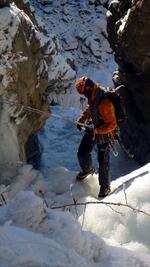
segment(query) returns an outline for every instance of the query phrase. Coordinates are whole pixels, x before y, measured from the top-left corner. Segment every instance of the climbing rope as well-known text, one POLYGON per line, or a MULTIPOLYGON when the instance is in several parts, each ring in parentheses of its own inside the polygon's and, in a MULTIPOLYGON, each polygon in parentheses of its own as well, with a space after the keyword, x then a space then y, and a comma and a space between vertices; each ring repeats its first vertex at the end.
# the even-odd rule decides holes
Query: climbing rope
MULTIPOLYGON (((5 99, 5 100, 0 99, 0 103, 6 104, 19 107, 26 111, 34 113, 41 115, 45 115, 47 118, 54 117, 54 118, 62 120, 72 124, 74 124, 82 126, 84 131, 88 128, 91 129, 91 126, 85 123, 81 123, 77 121, 72 121, 74 120, 64 118, 64 117, 51 112, 48 112, 40 110, 36 108, 34 108, 30 106, 19 103, 5 99)), ((115 145, 115 141, 116 141, 112 135, 111 134, 110 142, 110 146, 113 153, 115 157, 118 156, 118 152, 116 150, 115 145)), ((129 158, 133 158, 134 156, 126 150, 118 136, 118 140, 117 140, 120 145, 125 153, 127 154, 129 158)))
POLYGON ((90 126, 84 123, 79 123, 79 122, 64 118, 63 116, 58 115, 51 112, 48 112, 40 110, 36 108, 19 103, 13 102, 14 101, 5 100, 1 100, 0 98, 0 103, 3 103, 8 104, 12 106, 17 106, 21 108, 26 111, 27 111, 41 115, 45 115, 47 118, 52 117, 63 120, 72 124, 76 124, 81 125, 81 126, 90 128, 90 126))

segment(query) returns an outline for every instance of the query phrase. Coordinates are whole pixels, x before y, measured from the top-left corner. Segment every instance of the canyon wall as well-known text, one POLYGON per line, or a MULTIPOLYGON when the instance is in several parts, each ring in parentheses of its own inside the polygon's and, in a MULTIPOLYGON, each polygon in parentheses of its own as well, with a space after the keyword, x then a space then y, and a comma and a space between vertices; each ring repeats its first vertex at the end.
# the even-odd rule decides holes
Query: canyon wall
MULTIPOLYGON (((15 3, 5 0, 0 0, 0 85, 0 154, 0 172, 2 173, 4 169, 12 168, 13 170, 17 164, 29 162, 36 166, 40 154, 38 147, 37 133, 43 126, 47 118, 47 117, 44 113, 40 114, 34 113, 26 110, 26 105, 44 111, 48 111, 48 104, 45 95, 46 90, 50 84, 53 73, 49 74, 49 68, 51 68, 59 55, 58 42, 55 36, 43 31, 43 29, 39 27, 30 9, 28 1, 15 1, 15 3)), ((74 72, 65 60, 64 61, 60 68, 60 74, 64 67, 71 72, 70 79, 74 77, 74 72)), ((62 92, 65 88, 61 88, 62 92)), ((59 81, 59 74, 57 78, 59 81)), ((54 87, 50 90, 53 91, 54 87)))
POLYGON ((107 14, 107 21, 108 39, 115 54, 115 58, 119 68, 114 71, 113 78, 115 85, 124 84, 125 88, 123 95, 126 104, 128 120, 127 124, 122 127, 121 132, 123 142, 128 149, 133 153, 136 160, 142 164, 146 163, 150 161, 150 0, 113 0, 110 5, 107 14))

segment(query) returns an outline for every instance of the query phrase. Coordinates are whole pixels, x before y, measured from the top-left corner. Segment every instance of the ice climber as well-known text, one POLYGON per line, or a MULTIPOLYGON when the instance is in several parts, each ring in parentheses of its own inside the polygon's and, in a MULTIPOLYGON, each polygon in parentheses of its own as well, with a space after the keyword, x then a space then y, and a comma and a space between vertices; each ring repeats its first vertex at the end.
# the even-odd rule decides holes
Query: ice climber
POLYGON ((110 175, 110 160, 109 156, 110 148, 110 138, 114 138, 113 137, 117 128, 117 120, 115 114, 115 110, 114 106, 111 101, 103 96, 103 90, 100 89, 100 86, 87 77, 80 77, 75 83, 78 93, 86 96, 88 100, 88 104, 77 121, 77 127, 80 131, 82 128, 82 124, 88 124, 92 123, 93 128, 86 128, 86 130, 78 149, 78 160, 82 171, 78 173, 76 180, 82 180, 87 177, 88 174, 92 174, 95 170, 92 164, 92 158, 91 153, 95 145, 97 145, 97 156, 99 167, 98 173, 100 189, 98 197, 104 197, 108 195, 111 191, 110 184, 111 180, 110 175), (101 101, 98 100, 101 98, 101 101))

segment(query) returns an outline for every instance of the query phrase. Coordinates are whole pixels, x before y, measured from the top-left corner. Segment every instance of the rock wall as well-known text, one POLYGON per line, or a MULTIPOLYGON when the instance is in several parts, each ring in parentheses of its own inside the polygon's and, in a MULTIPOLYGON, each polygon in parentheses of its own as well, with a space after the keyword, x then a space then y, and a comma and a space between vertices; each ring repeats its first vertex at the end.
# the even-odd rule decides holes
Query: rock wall
POLYGON ((74 89, 74 79, 81 76, 86 75, 106 86, 112 84, 112 77, 111 73, 115 66, 112 51, 107 40, 106 23, 106 13, 109 0, 84 0, 80 1, 72 0, 63 0, 59 1, 51 0, 32 0, 31 3, 33 12, 38 23, 40 25, 44 28, 46 32, 55 36, 57 40, 56 45, 59 52, 53 59, 52 63, 49 67, 49 84, 46 92, 50 102, 54 103, 59 102, 64 106, 67 105, 79 106, 79 96, 74 89), (65 90, 65 94, 60 97, 59 92, 65 90), (71 88, 71 97, 70 95, 66 88, 71 88), (53 89, 56 93, 51 94, 53 89))
POLYGON ((35 26, 27 15, 13 4, 13 5, 0 7, 0 18, 1 22, 0 29, 0 55, 1 53, 0 62, 0 75, 1 79, 0 90, 0 122, 1 126, 0 131, 1 138, 0 141, 0 164, 4 166, 14 165, 20 161, 26 162, 25 145, 30 136, 35 136, 37 132, 44 124, 46 117, 31 113, 28 113, 22 106, 17 104, 21 104, 34 107, 43 110, 47 110, 47 103, 41 98, 48 84, 48 76, 45 59, 43 59, 44 51, 41 47, 40 41, 36 32, 35 26))
MULTIPOLYGON (((45 114, 42 115, 27 111, 23 106, 30 106, 43 111, 48 111, 48 105, 47 100, 45 97, 45 92, 51 80, 51 75, 49 73, 49 69, 53 64, 55 57, 58 57, 59 53, 56 36, 45 33, 38 26, 34 17, 30 10, 30 7, 28 1, 15 1, 15 2, 0 0, 0 83, 0 138, 0 173, 2 174, 3 170, 10 169, 15 170, 17 164, 24 162, 30 162, 35 166, 40 155, 38 147, 37 133, 43 126, 47 118, 45 114)), ((61 65, 60 71, 65 68, 71 72, 71 68, 64 59, 63 65, 61 65)), ((72 77, 74 77, 74 71, 72 70, 72 77)), ((56 90, 53 87, 51 91, 56 90)), ((59 74, 57 78, 59 79, 59 74)))
MULTIPOLYGON (((53 64, 49 73, 51 73, 54 68, 57 73, 55 76, 56 78, 60 72, 60 65, 64 65, 63 60, 65 59, 75 72, 77 77, 84 75, 87 75, 97 81, 97 82, 105 83, 104 77, 106 77, 105 70, 107 71, 110 66, 109 62, 112 58, 112 51, 107 40, 106 23, 106 7, 108 3, 108 0, 84 0, 80 1, 72 0, 63 0, 59 1, 51 0, 32 0, 32 4, 35 10, 35 16, 39 24, 44 25, 47 32, 55 34, 59 37, 59 50, 62 57, 58 56, 55 58, 53 64), (58 62, 62 62, 60 63, 58 68, 58 62), (102 76, 104 80, 101 80, 102 76), (104 75, 101 74, 103 71, 104 75)), ((52 79, 49 89, 54 86, 59 87, 65 86, 68 87, 66 78, 65 80, 63 72, 62 74, 59 79, 52 79)), ((71 73, 65 67, 64 71, 69 77, 71 73)))
POLYGON ((118 65, 118 69, 114 73, 113 77, 115 85, 123 84, 127 87, 124 93, 128 117, 128 123, 121 130, 123 142, 130 151, 135 155, 135 159, 142 164, 144 164, 150 161, 150 0, 113 0, 110 5, 109 10, 107 13, 107 21, 108 39, 112 48, 115 53, 115 58, 118 65))

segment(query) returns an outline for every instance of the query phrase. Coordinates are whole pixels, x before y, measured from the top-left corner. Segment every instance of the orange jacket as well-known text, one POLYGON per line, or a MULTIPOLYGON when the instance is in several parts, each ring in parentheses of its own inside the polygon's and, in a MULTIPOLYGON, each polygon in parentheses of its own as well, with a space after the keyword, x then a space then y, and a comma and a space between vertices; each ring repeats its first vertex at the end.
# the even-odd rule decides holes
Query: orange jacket
MULTIPOLYGON (((98 107, 98 111, 100 119, 103 121, 103 124, 95 128, 94 129, 94 135, 99 134, 113 134, 117 127, 117 122, 115 114, 115 109, 112 103, 109 99, 104 98, 100 103, 98 107)), ((90 105, 94 98, 95 97, 97 88, 98 88, 96 84, 91 96, 88 100, 89 106, 87 106, 85 110, 83 112, 78 120, 78 122, 83 123, 88 119, 91 118, 90 107, 90 105)))
POLYGON ((100 126, 94 129, 94 134, 109 134, 114 132, 117 127, 117 122, 115 114, 115 110, 113 105, 111 101, 108 99, 103 99, 98 107, 98 112, 99 112, 104 123, 100 126))

